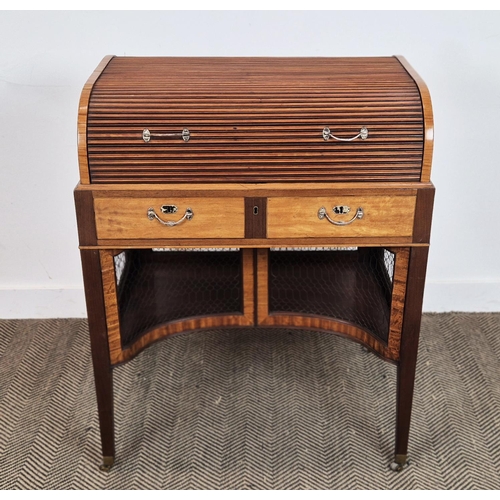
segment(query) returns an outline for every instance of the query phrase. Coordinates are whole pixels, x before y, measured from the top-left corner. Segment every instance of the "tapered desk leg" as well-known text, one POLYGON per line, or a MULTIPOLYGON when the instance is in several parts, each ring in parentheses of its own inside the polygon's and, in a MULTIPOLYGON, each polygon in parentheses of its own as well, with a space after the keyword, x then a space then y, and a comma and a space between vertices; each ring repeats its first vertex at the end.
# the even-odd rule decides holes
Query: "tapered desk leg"
POLYGON ((407 455, 415 375, 418 345, 421 324, 423 296, 428 253, 428 247, 412 247, 410 252, 407 287, 400 352, 400 359, 397 372, 397 404, 396 429, 395 462, 390 466, 394 470, 401 470, 406 463, 407 455))
POLYGON ((104 301, 100 259, 98 250, 81 250, 81 256, 86 299, 93 366, 99 418, 103 457, 103 463, 100 468, 105 471, 109 470, 113 464, 115 455, 113 409, 113 387, 106 322, 106 315, 104 301))

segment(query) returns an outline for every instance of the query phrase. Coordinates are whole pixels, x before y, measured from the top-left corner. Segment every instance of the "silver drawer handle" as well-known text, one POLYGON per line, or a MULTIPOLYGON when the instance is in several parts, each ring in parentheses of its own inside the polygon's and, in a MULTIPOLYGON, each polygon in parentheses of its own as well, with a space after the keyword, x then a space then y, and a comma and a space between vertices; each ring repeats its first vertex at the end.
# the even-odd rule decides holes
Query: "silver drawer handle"
POLYGON ((189 129, 184 128, 181 133, 151 133, 149 129, 144 129, 142 135, 143 141, 147 143, 151 140, 152 137, 159 137, 157 138, 166 137, 173 137, 173 138, 177 137, 182 138, 187 143, 190 139, 190 133, 189 129))
POLYGON ((327 141, 331 138, 336 139, 334 140, 348 142, 353 141, 359 138, 363 139, 361 140, 366 140, 368 136, 368 130, 366 127, 362 127, 357 135, 351 138, 340 138, 333 135, 328 127, 323 128, 323 138, 326 142, 327 141))
MULTIPOLYGON (((325 218, 331 223, 338 226, 344 226, 348 225, 352 223, 357 219, 363 218, 364 214, 362 207, 359 207, 356 211, 355 215, 350 220, 346 221, 337 221, 330 218, 325 207, 321 207, 318 211, 318 218, 321 220, 325 218)), ((334 210, 335 213, 335 209, 334 210)))
POLYGON ((186 208, 185 213, 182 218, 177 221, 163 221, 155 212, 154 208, 150 207, 147 212, 147 216, 149 220, 158 220, 162 224, 166 226, 171 227, 181 224, 185 220, 191 220, 194 216, 194 211, 190 208, 186 208))

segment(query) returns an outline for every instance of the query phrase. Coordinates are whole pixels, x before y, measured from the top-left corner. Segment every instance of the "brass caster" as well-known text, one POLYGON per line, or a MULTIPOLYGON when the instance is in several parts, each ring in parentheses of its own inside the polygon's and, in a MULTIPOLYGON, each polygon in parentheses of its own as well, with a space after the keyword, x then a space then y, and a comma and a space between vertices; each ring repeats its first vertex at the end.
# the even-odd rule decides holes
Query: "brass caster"
POLYGON ((397 455, 395 456, 395 460, 394 462, 390 464, 390 469, 395 472, 399 472, 401 471, 408 466, 407 457, 406 453, 405 455, 397 455))
POLYGON ((104 472, 109 472, 114 463, 114 457, 110 456, 104 456, 103 458, 103 462, 100 466, 99 469, 104 472))

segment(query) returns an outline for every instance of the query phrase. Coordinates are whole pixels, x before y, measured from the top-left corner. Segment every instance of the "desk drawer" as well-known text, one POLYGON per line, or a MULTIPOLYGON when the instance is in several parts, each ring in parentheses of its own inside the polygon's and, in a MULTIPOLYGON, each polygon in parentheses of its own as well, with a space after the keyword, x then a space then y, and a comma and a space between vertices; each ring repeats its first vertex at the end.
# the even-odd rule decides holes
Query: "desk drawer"
POLYGON ((302 197, 298 198, 278 197, 268 199, 267 216, 267 238, 348 237, 410 237, 413 231, 414 215, 416 199, 415 195, 390 196, 362 195, 344 195, 341 194, 329 197, 302 197))
POLYGON ((221 199, 211 198, 116 198, 95 198, 94 203, 97 239, 149 239, 192 238, 244 238, 244 198, 225 198, 221 199), (174 224, 165 224, 167 221, 174 224))

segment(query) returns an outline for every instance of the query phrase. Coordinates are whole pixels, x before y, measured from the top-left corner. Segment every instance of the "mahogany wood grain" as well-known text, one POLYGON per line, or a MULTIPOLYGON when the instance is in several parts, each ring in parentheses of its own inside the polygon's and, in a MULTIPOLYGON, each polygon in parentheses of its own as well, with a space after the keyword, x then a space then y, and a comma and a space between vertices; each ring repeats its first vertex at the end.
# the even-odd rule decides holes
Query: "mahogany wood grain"
POLYGON ((78 230, 79 239, 79 243, 81 246, 88 245, 97 245, 97 239, 95 223, 95 217, 93 201, 93 193, 89 191, 78 190, 78 186, 74 191, 74 195, 78 230))
POLYGON ((403 56, 396 56, 397 58, 416 83, 421 97, 425 133, 424 138, 424 144, 420 182, 430 182, 430 178, 434 141, 434 124, 432 104, 429 90, 426 84, 420 76, 403 56))
POLYGON ((89 103, 93 87, 95 83, 111 60, 115 56, 106 56, 103 59, 89 78, 84 86, 80 97, 78 113, 78 153, 80 177, 80 182, 83 184, 90 184, 90 175, 88 165, 87 134, 87 123, 89 103))
POLYGON ((396 437, 395 454, 401 456, 407 456, 412 406, 417 356, 422 312, 422 308, 428 253, 428 247, 417 247, 410 250, 405 309, 401 339, 400 358, 398 366, 397 381, 397 394, 396 437))
POLYGON ((435 190, 434 186, 419 189, 417 193, 417 199, 415 211, 415 215, 413 233, 413 242, 418 243, 429 243, 430 239, 431 227, 435 190))
POLYGON ((337 238, 352 237, 408 237, 412 236, 416 196, 384 196, 342 195, 338 194, 327 197, 269 197, 268 202, 268 224, 267 233, 270 238, 318 238, 332 237, 337 238), (360 219, 355 219, 351 224, 343 226, 334 225, 325 218, 319 219, 318 212, 321 207, 326 208, 329 217, 334 221, 341 222, 351 221, 359 207, 363 209, 364 216, 360 219), (351 212, 341 215, 333 214, 333 207, 338 205, 349 206, 351 212))
POLYGON ((267 198, 263 197, 245 197, 245 239, 262 238, 266 238, 267 232, 267 198))
POLYGON ((115 57, 93 87, 88 116, 88 158, 93 183, 229 182, 282 181, 420 181, 423 149, 423 122, 420 95, 415 83, 395 57, 367 58, 165 58, 115 57), (354 137, 364 125, 369 129, 368 140, 348 142, 324 141, 321 134, 326 125, 339 137, 354 137), (179 133, 187 127, 191 134, 189 143, 177 138, 142 140, 142 132, 146 127, 153 133, 179 133))
POLYGON ((87 309, 93 367, 99 418, 103 457, 114 457, 115 453, 114 436, 113 395, 113 384, 107 330, 107 321, 103 290, 103 284, 99 250, 81 250, 81 257, 87 309))

